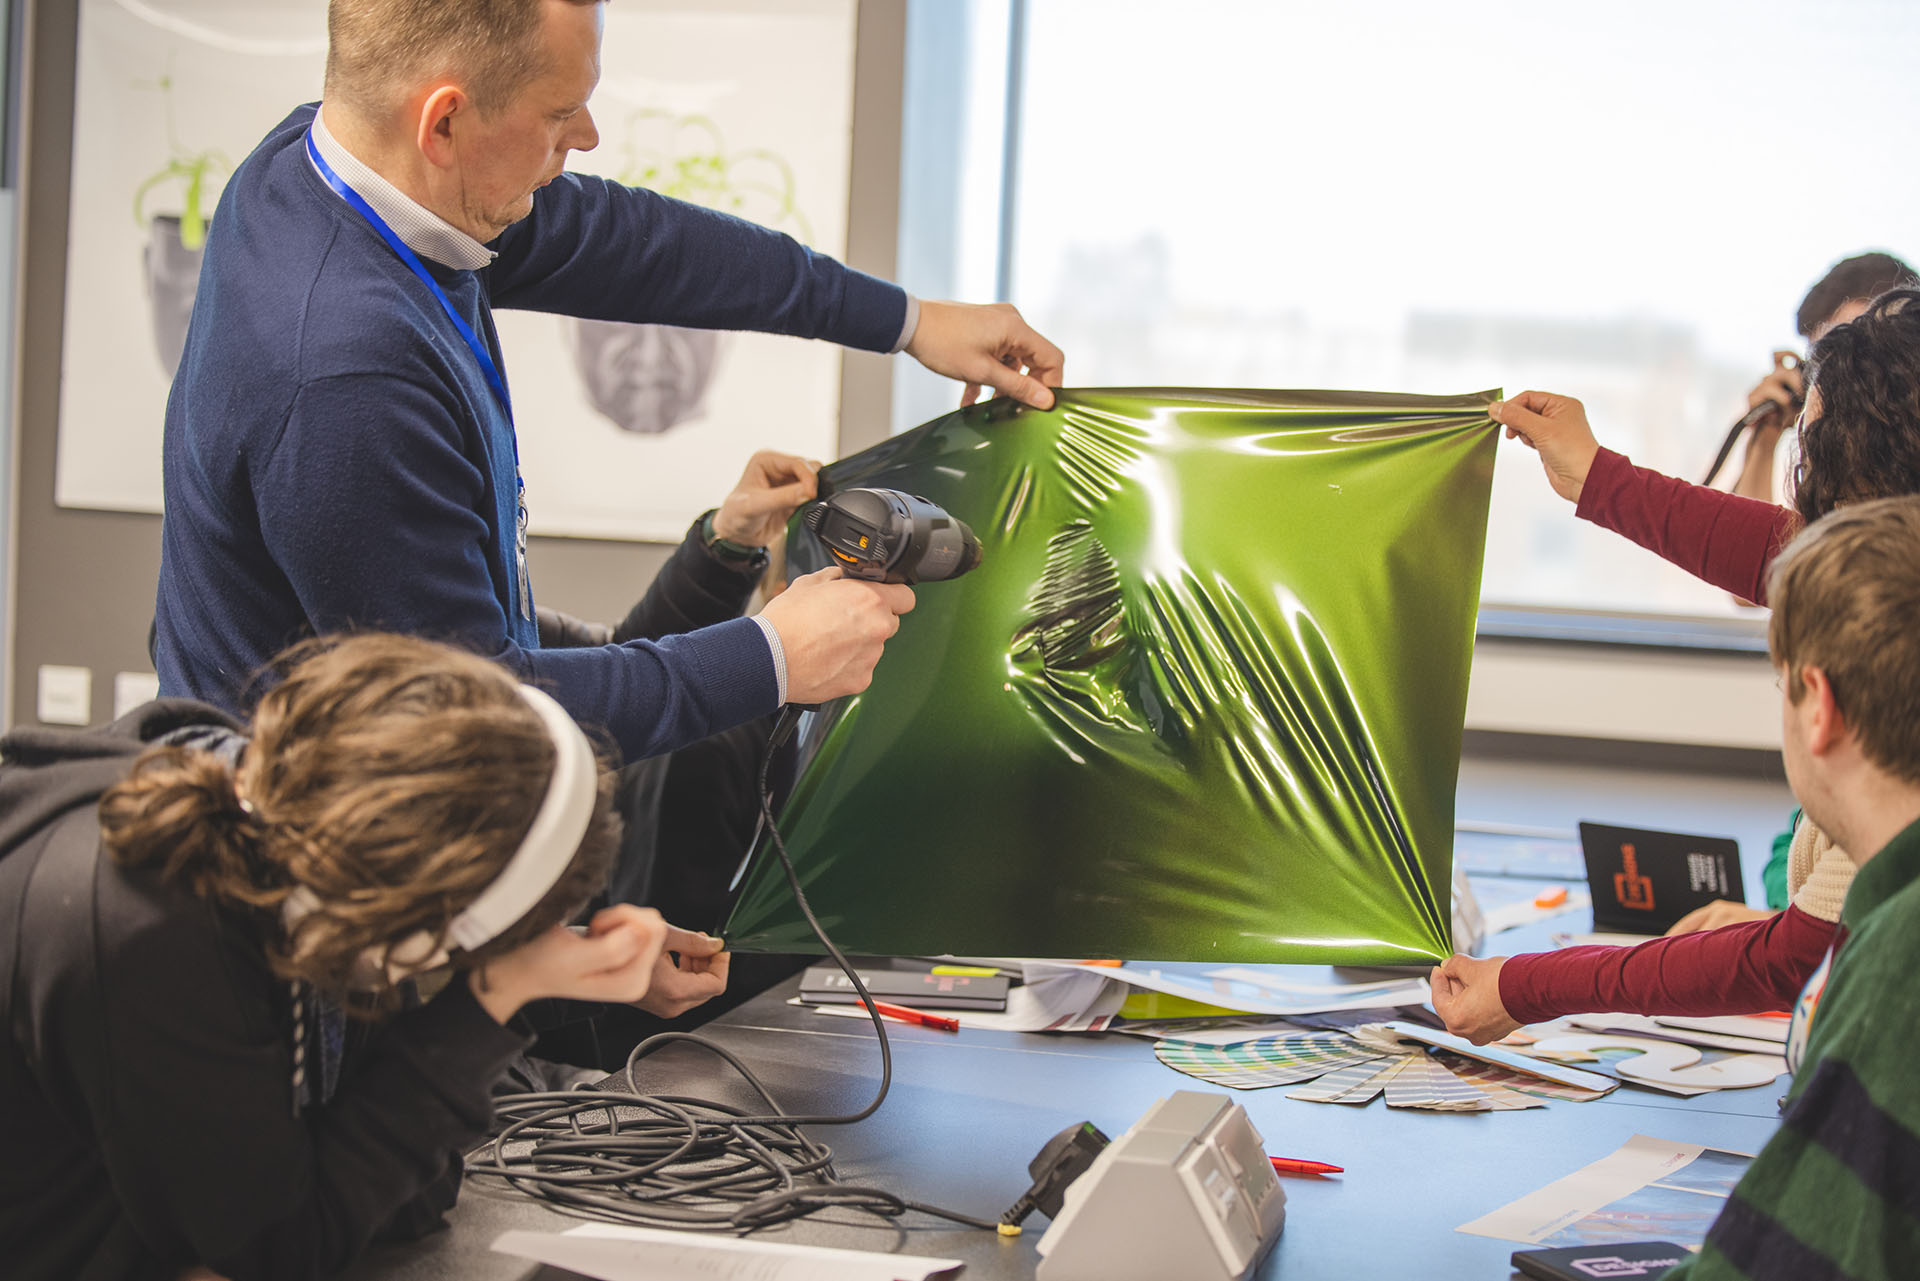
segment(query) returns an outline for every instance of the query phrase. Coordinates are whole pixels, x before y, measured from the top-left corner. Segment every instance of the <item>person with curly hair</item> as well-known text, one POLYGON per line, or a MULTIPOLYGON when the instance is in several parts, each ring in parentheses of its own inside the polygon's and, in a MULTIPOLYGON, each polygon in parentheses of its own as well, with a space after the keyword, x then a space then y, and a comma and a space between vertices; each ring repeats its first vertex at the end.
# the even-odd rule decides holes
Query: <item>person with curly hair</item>
POLYGON ((729 960, 717 940, 669 926, 655 911, 623 903, 566 926, 603 882, 618 838, 609 771, 559 704, 484 659, 415 638, 369 635, 309 643, 286 655, 248 730, 210 706, 163 699, 97 731, 19 730, 0 740, 0 1040, 0 1150, 34 1157, 0 1164, 0 1255, 13 1278, 145 1278, 207 1268, 234 1281, 322 1276, 344 1267, 370 1240, 414 1237, 435 1226, 458 1192, 462 1149, 487 1131, 493 1081, 528 1044, 513 1020, 524 1003, 549 997, 635 1004, 676 1015, 724 989, 729 960))

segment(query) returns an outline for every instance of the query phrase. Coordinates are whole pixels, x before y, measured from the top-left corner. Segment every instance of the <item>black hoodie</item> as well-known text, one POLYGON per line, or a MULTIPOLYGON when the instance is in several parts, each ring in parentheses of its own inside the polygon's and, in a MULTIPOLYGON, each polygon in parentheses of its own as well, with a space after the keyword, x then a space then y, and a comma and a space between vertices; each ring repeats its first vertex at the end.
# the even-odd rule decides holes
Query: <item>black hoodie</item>
POLYGON ((98 1281, 171 1276, 198 1262, 236 1281, 322 1277, 343 1267, 375 1235, 411 1235, 435 1223, 457 1188, 458 1149, 482 1135, 490 1119, 489 1086, 525 1043, 481 1010, 465 982, 451 982, 435 1000, 371 1028, 353 1025, 333 1098, 294 1114, 289 987, 266 966, 259 917, 220 908, 112 863, 98 841, 97 799, 156 740, 216 749, 239 728, 220 711, 190 702, 164 699, 96 731, 22 730, 0 739, 0 1025, 0 1260, 14 1281, 98 1281))

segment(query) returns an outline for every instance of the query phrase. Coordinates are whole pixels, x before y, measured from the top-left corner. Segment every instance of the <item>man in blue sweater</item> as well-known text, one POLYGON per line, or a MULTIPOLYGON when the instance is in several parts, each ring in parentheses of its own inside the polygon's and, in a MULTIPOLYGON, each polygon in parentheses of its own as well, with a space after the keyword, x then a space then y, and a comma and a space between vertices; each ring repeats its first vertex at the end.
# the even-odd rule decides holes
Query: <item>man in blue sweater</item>
POLYGON ((793 702, 819 702, 863 689, 912 592, 840 578, 833 570, 799 579, 760 614, 657 640, 542 649, 525 557, 526 497, 518 472, 515 424, 492 308, 521 308, 600 319, 767 331, 913 355, 933 370, 1046 407, 1061 377, 1061 354, 1011 309, 919 301, 762 227, 562 168, 569 152, 598 142, 586 103, 598 79, 602 0, 332 0, 325 104, 298 109, 270 133, 229 182, 212 223, 195 310, 167 411, 164 453, 166 512, 154 642, 162 690, 238 710, 254 675, 282 647, 308 633, 373 628, 429 635, 493 656, 550 690, 581 722, 605 727, 630 758, 665 752, 793 702))

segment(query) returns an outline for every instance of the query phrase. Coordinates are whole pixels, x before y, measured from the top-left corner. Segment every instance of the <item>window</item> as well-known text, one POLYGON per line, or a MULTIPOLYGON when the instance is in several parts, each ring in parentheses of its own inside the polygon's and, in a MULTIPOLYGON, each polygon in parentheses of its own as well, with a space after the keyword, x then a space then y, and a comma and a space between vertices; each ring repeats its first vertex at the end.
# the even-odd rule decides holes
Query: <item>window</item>
MULTIPOLYGON (((957 131, 947 206, 1001 231, 999 277, 1030 319, 1066 349, 1073 384, 1347 387, 1435 393, 1538 387, 1583 398, 1601 441, 1669 474, 1698 479, 1776 348, 1800 348, 1792 320, 1803 292, 1838 257, 1880 248, 1913 260, 1920 173, 1903 154, 1920 112, 1909 52, 1920 45, 1920 7, 1868 0, 1566 6, 1518 3, 1310 5, 1253 0, 1029 0, 965 6, 973 39, 927 49, 924 0, 910 26, 908 157, 915 156, 914 111, 934 115, 917 70, 937 56, 949 60, 948 115, 1001 119, 957 131), (969 183, 957 177, 986 150, 1003 161, 1003 173, 969 183)), ((1576 520, 1521 444, 1501 444, 1482 593, 1487 604, 1723 617, 1742 612, 1726 597, 1613 535, 1576 520)), ((903 222, 911 231, 926 195, 909 166, 903 222)))

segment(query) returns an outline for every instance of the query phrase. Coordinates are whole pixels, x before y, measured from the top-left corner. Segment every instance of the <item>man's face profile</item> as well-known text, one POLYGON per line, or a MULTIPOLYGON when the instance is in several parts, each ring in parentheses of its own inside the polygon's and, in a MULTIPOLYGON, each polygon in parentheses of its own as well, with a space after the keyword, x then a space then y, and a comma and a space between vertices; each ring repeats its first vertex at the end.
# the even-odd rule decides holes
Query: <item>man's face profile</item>
POLYGON ((591 150, 600 140, 587 103, 598 81, 603 9, 600 3, 580 4, 562 0, 545 0, 539 32, 543 70, 509 104, 491 116, 476 113, 462 137, 458 196, 466 230, 486 242, 531 213, 533 192, 561 174, 571 150, 591 150))

